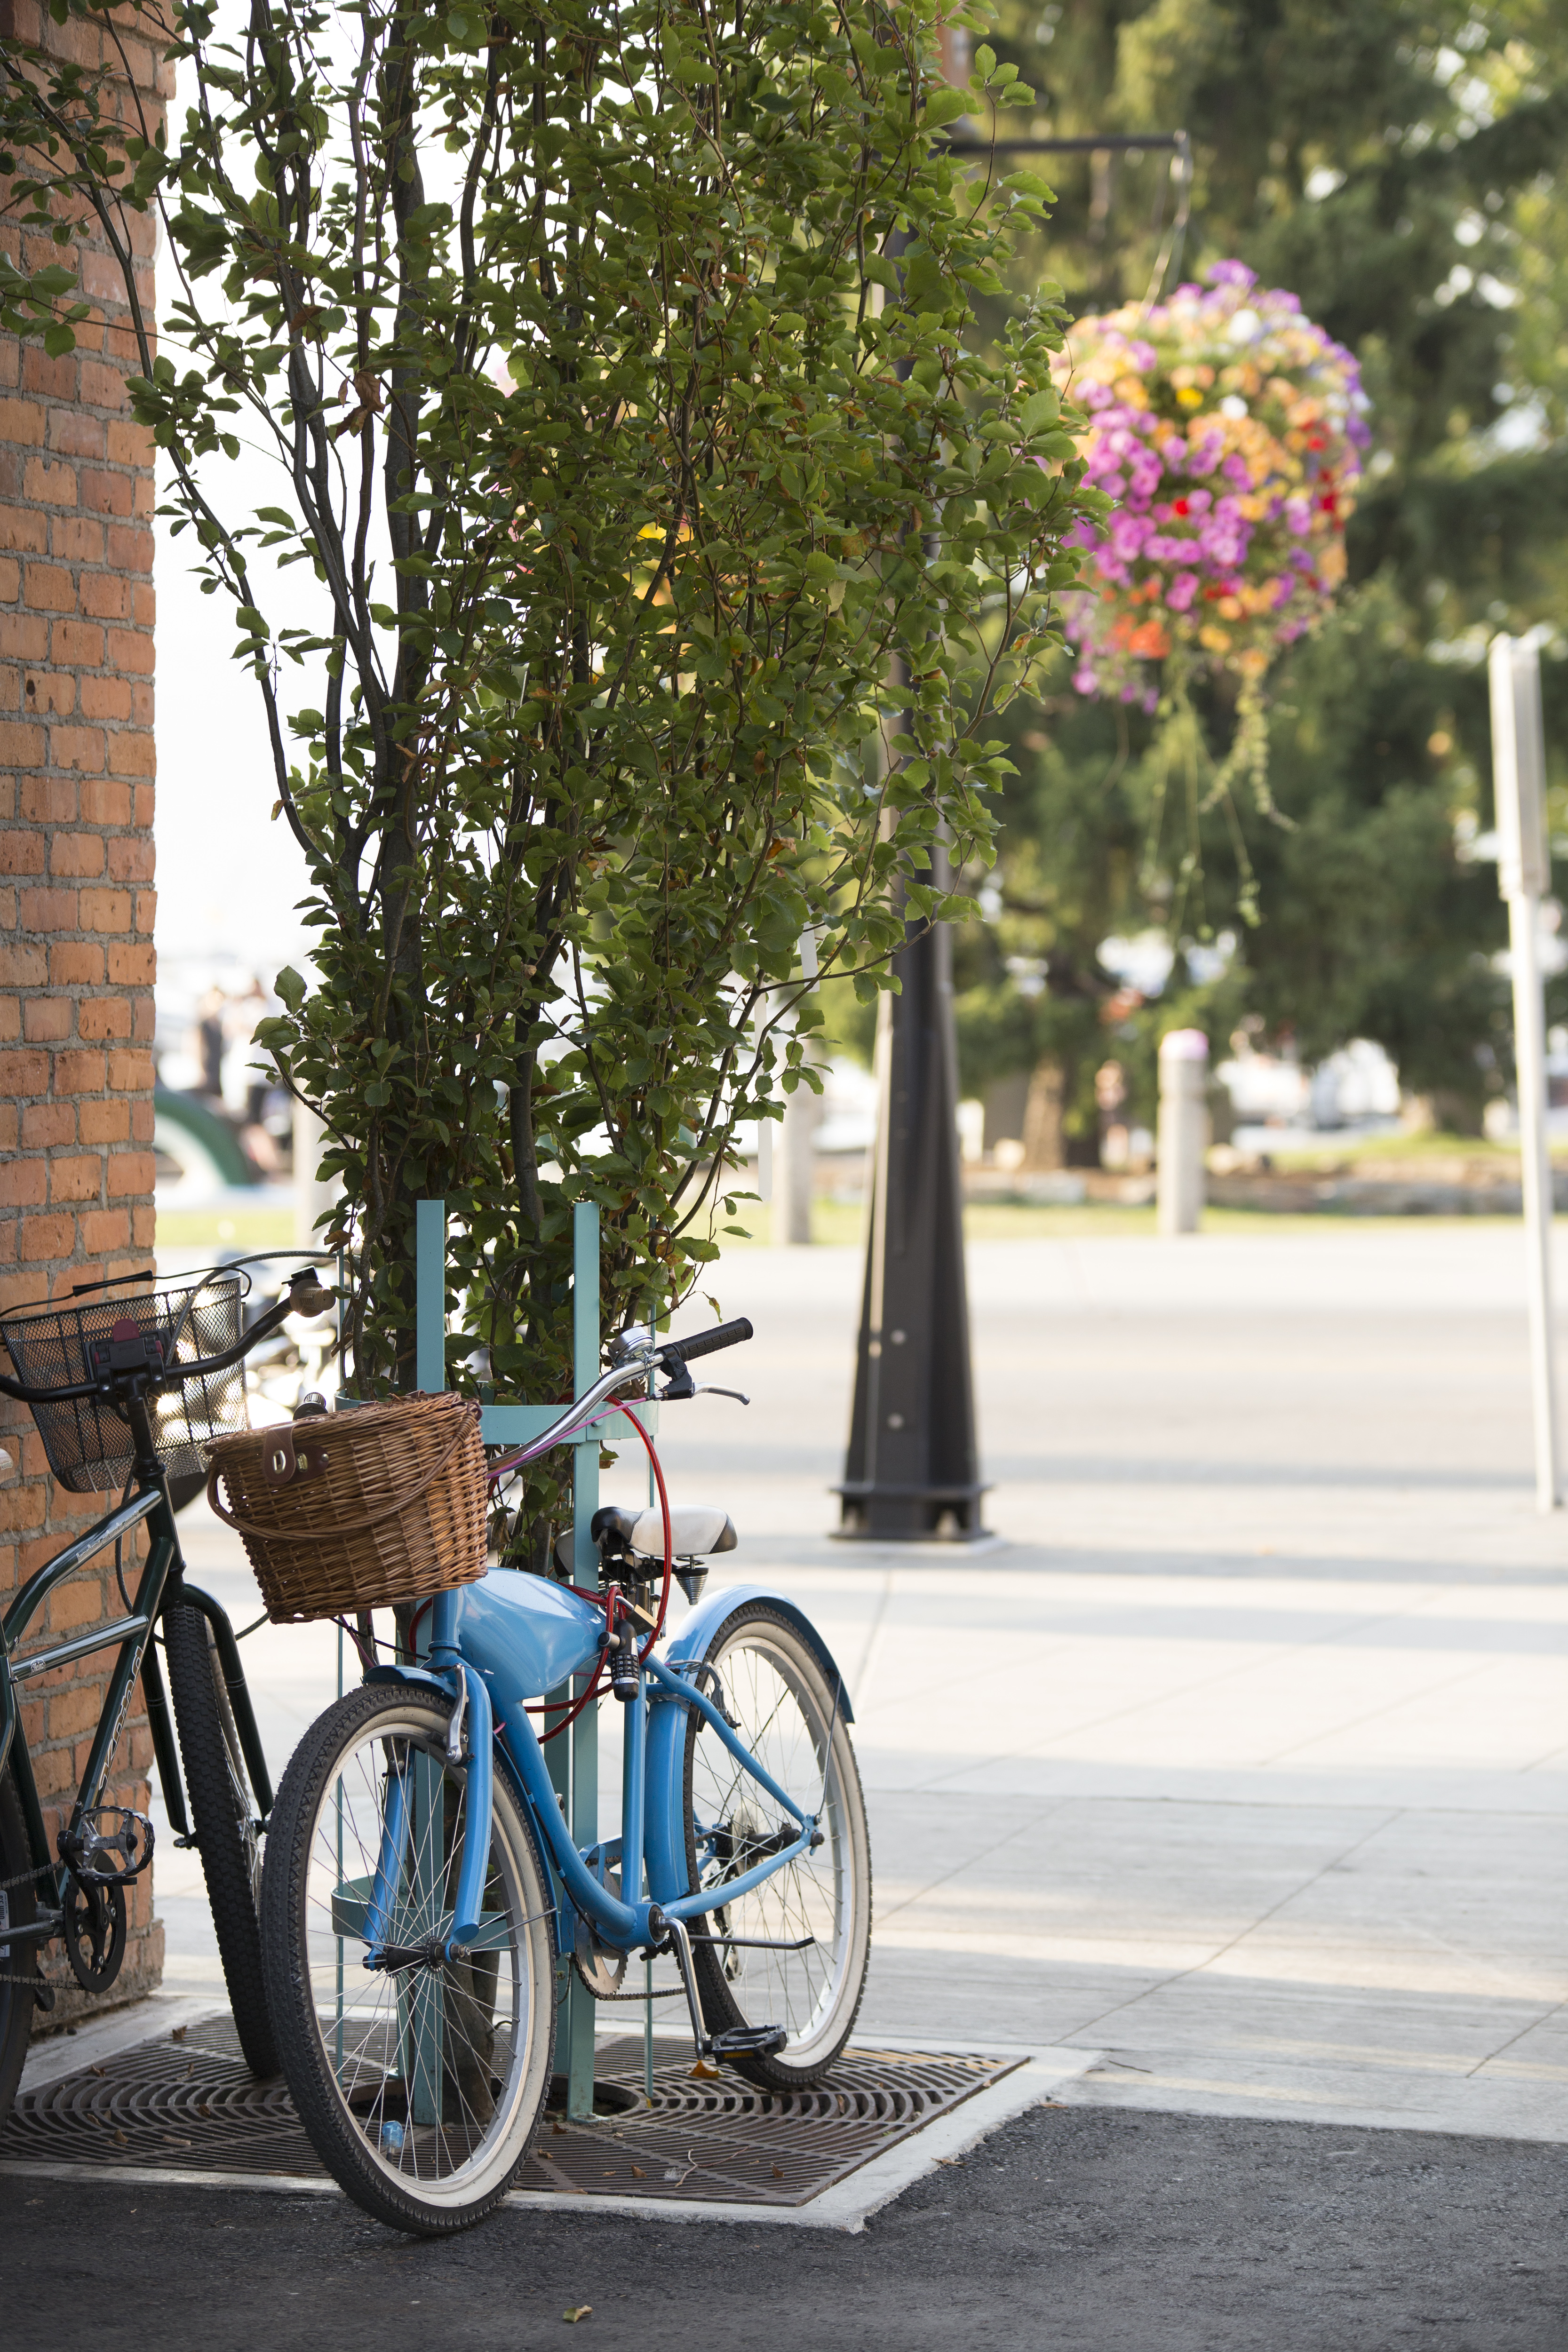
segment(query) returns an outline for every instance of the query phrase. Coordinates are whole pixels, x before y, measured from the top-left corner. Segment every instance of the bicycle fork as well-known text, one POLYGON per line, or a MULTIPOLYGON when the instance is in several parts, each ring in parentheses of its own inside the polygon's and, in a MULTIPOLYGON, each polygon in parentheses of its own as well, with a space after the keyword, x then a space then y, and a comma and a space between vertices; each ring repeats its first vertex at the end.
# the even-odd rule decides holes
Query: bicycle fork
POLYGON ((365 1916, 365 1969, 390 1972, 416 1963, 463 1960, 482 1934, 482 1906, 493 1827, 493 1717, 489 1692, 474 1668, 460 1661, 451 1667, 433 1669, 457 1684, 457 1699, 447 1734, 445 1760, 467 1772, 467 1783, 462 1849, 450 1928, 443 1931, 435 1880, 439 1863, 433 1822, 421 1821, 413 1862, 415 1903, 430 1923, 426 1937, 416 1946, 400 1946, 387 1940, 410 1862, 411 1839, 421 1807, 421 1791, 414 1785, 420 1759, 405 1753, 389 1759, 376 1865, 365 1916))

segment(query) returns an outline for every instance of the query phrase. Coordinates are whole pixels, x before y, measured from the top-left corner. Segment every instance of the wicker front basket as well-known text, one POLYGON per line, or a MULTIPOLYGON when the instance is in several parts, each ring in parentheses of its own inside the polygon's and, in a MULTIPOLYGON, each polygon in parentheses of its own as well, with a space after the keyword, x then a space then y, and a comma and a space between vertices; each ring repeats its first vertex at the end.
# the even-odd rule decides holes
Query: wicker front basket
POLYGON ((321 1618, 423 1600, 482 1575, 485 1567, 487 1494, 479 1405, 454 1394, 410 1398, 216 1440, 209 1447, 208 1499, 216 1514, 240 1532, 271 1620, 278 1622, 321 1618), (220 1476, 228 1507, 217 1497, 220 1476))

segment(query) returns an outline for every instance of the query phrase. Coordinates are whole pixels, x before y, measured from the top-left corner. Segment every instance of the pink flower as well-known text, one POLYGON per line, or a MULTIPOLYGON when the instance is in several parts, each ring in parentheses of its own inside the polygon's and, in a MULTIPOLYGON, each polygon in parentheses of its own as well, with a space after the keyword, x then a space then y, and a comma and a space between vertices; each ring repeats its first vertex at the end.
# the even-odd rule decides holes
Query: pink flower
POLYGON ((1367 404, 1353 360, 1302 315, 1295 296, 1260 289, 1250 268, 1230 260, 1149 310, 1079 321, 1058 379, 1094 420, 1085 457, 1087 478, 1116 505, 1102 528, 1079 525, 1067 542, 1087 551, 1085 594, 1074 599, 1067 634, 1079 648, 1074 687, 1151 707, 1150 666, 1176 652, 1225 667, 1242 662, 1248 676, 1310 625, 1333 594, 1318 568, 1318 541, 1352 503, 1367 404), (1264 388, 1252 390, 1247 455, 1228 441, 1228 425, 1189 400, 1177 404, 1196 415, 1171 424, 1174 378, 1222 393, 1236 356, 1238 319, 1264 388), (1311 418, 1313 492, 1302 491, 1297 455, 1284 440, 1292 415, 1311 418), (1226 603, 1224 649, 1203 646, 1200 635, 1226 603), (1151 397, 1124 397, 1118 388, 1130 375, 1141 378, 1151 397))

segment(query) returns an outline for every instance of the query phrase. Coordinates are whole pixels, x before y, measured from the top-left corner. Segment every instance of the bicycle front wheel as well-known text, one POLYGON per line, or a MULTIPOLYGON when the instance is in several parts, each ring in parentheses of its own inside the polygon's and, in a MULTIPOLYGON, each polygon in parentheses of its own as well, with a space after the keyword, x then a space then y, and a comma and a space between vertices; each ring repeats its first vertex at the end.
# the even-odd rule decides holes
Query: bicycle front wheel
POLYGON ((171 1692, 194 1826, 226 1986, 242 2053, 254 2075, 276 2076, 280 2068, 265 1996, 258 1914, 262 1870, 258 1813, 214 1639, 205 1613, 186 1604, 174 1603, 164 1608, 162 1618, 171 1692))
POLYGON ((529 1822, 503 1772, 497 1769, 479 1938, 460 1962, 446 1960, 466 1832, 467 1771, 446 1754, 452 1702, 385 1684, 359 1689, 338 1701, 308 1732, 287 1769, 272 1816, 263 1889, 263 1938, 268 1995, 289 2090, 317 2154, 347 2193, 390 2227, 437 2235, 472 2225, 500 2199, 530 2150, 544 2106, 552 2056, 554 1947, 548 1882, 529 1822), (394 1965, 367 1966, 372 1947, 394 1965))
POLYGON ((788 2042, 775 2056, 735 2055, 728 2060, 744 2078, 763 2087, 788 2091, 820 2080, 844 2048, 861 2002, 868 1960, 871 1916, 871 1865, 863 1796, 839 1693, 795 1623, 769 1603, 741 1604, 720 1629, 706 1658, 717 1679, 703 1684, 762 1765, 805 1813, 816 1813, 822 1842, 742 1896, 725 1902, 721 1889, 799 1835, 795 1819, 754 1780, 695 1709, 689 1712, 685 1771, 686 1821, 689 1885, 715 1895, 714 1907, 692 1932, 716 1940, 694 1944, 694 1965, 705 2020, 710 2031, 772 2023, 784 2027, 788 2042))
POLYGON ((9 1765, 0 1775, 0 2124, 9 2113, 26 2056, 35 2006, 35 1985, 43 1981, 37 1971, 37 1944, 7 1942, 7 1930, 30 1927, 37 1916, 36 1891, 40 1882, 34 1874, 23 1810, 9 1765))

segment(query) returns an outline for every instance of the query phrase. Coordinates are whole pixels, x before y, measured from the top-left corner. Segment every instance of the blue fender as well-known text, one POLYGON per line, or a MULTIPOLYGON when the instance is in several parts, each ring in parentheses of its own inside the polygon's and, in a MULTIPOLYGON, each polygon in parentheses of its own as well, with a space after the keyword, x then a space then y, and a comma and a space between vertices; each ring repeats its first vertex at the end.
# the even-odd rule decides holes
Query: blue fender
MULTIPOLYGON (((684 1761, 688 1707, 674 1698, 655 1700, 647 1734, 646 1863, 649 1895, 655 1902, 668 1902, 689 1891, 684 1834, 684 1761)), ((722 1627, 740 1606, 761 1600, 784 1616, 806 1642, 830 1685, 837 1686, 839 1713, 846 1723, 854 1721, 853 1710, 837 1663, 820 1633, 795 1601, 773 1587, 750 1584, 724 1588, 703 1600, 672 1643, 665 1661, 672 1670, 708 1656, 722 1627)))

